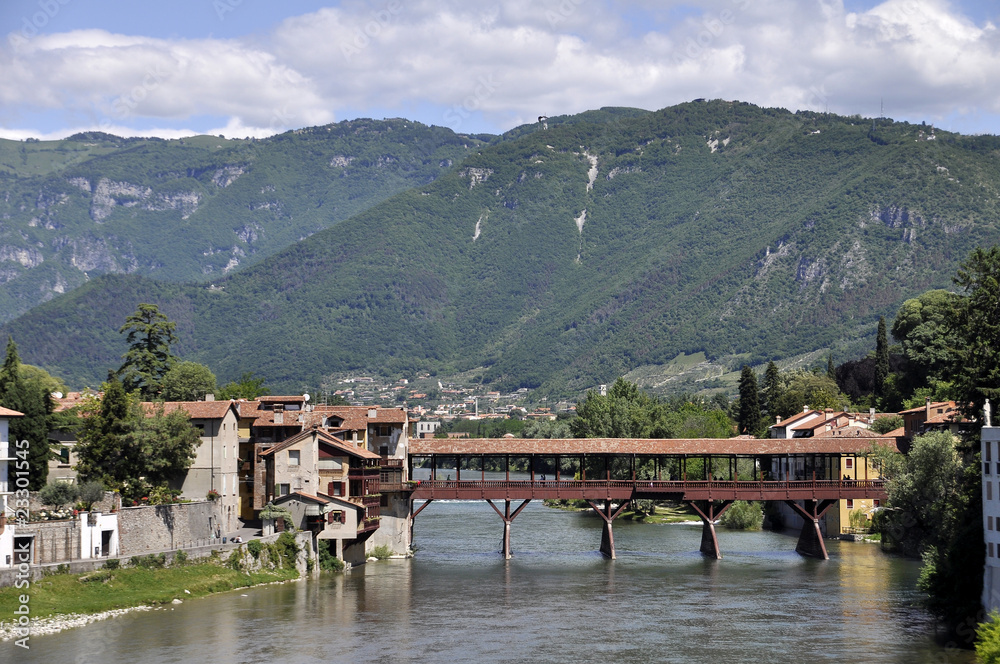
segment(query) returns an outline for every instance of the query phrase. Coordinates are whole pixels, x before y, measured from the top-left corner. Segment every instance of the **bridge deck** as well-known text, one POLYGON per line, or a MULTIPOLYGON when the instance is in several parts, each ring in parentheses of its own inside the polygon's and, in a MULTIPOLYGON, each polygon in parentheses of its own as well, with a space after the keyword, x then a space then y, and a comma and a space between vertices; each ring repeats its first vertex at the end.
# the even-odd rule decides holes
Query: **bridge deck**
POLYGON ((792 500, 887 499, 884 482, 880 480, 801 480, 779 481, 699 481, 617 480, 580 481, 576 480, 513 481, 497 480, 436 480, 420 482, 413 487, 411 498, 416 500, 506 500, 548 499, 628 500, 632 499, 687 500, 792 500))

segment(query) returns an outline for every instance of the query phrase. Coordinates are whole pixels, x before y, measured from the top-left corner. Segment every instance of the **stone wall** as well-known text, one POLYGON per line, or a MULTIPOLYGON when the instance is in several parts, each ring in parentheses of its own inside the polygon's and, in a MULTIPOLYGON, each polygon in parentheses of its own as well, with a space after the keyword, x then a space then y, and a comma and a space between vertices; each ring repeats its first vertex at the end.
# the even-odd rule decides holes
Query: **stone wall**
POLYGON ((410 521, 409 517, 410 507, 409 500, 398 493, 387 493, 388 505, 380 507, 380 517, 379 528, 372 535, 368 551, 377 546, 386 545, 396 554, 408 554, 410 546, 410 521))
POLYGON ((34 564, 43 564, 66 561, 80 558, 80 523, 75 520, 32 522, 23 526, 17 526, 15 530, 15 536, 28 535, 34 534, 34 564))
POLYGON ((119 512, 120 555, 127 556, 140 553, 190 547, 211 541, 220 530, 220 506, 218 502, 205 501, 190 503, 122 508, 119 512))

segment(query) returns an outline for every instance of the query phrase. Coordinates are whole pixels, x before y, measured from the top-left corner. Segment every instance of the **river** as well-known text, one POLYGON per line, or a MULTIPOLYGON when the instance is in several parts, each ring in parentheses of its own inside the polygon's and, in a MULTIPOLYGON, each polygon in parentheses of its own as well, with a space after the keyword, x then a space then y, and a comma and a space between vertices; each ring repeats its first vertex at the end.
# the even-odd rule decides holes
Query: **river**
POLYGON ((794 553, 794 536, 718 530, 724 560, 707 560, 698 553, 701 526, 615 523, 616 561, 608 561, 597 552, 601 534, 599 518, 530 504, 512 524, 513 560, 505 561, 497 554, 503 523, 486 503, 477 502, 434 502, 416 518, 414 560, 376 562, 323 579, 225 593, 150 612, 136 613, 53 635, 32 637, 27 653, 3 643, 4 662, 59 664, 66 662, 136 663, 285 662, 291 663, 448 662, 703 662, 716 664, 751 661, 756 664, 786 662, 973 662, 971 653, 944 649, 934 643, 932 621, 916 604, 917 563, 883 554, 877 545, 829 541, 830 561, 807 560, 794 553))

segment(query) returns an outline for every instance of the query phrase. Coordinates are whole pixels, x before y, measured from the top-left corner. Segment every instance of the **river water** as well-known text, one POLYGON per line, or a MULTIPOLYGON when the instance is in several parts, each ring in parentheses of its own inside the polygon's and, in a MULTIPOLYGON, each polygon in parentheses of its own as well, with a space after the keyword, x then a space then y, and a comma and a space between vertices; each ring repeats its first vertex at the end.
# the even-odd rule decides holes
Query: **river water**
POLYGON ((973 662, 971 654, 935 645, 931 620, 916 605, 917 563, 883 554, 877 545, 829 541, 830 561, 807 560, 794 553, 794 536, 718 530, 724 560, 707 560, 698 553, 701 526, 636 524, 615 520, 616 561, 608 561, 597 552, 601 535, 600 520, 592 515, 554 510, 532 502, 512 523, 513 560, 503 561, 498 554, 503 521, 483 502, 434 502, 416 518, 414 560, 377 562, 322 579, 225 593, 150 612, 138 613, 49 636, 32 636, 30 652, 2 644, 3 662, 199 663, 220 662, 358 663, 435 662, 747 662, 973 662))

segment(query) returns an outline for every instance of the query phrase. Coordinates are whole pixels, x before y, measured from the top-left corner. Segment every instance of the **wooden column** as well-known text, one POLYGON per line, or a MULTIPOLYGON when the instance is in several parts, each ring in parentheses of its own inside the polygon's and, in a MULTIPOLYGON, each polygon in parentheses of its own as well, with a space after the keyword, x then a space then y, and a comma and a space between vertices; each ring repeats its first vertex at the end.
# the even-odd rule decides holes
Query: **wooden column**
POLYGON ((595 502, 589 500, 587 501, 591 508, 603 519, 602 538, 600 552, 611 560, 616 559, 612 525, 613 519, 617 517, 624 509, 628 504, 629 501, 623 501, 616 510, 612 512, 610 500, 605 501, 603 508, 598 507, 595 502))
POLYGON ((799 506, 796 501, 788 500, 784 502, 802 517, 804 521, 798 542, 795 551, 801 555, 828 560, 829 556, 825 547, 820 527, 819 520, 831 506, 836 504, 838 500, 805 500, 803 506, 799 506))
POLYGON ((703 522, 702 540, 700 550, 703 555, 716 559, 722 559, 722 557, 714 526, 714 521, 719 518, 735 501, 727 500, 718 505, 713 501, 687 501, 700 517, 703 522))
POLYGON ((511 514, 511 500, 505 500, 505 509, 502 513, 494 504, 492 500, 487 499, 487 503, 491 506, 504 521, 504 529, 500 552, 504 559, 511 559, 512 553, 510 539, 510 528, 511 524, 516 517, 532 499, 525 499, 520 506, 511 514))

